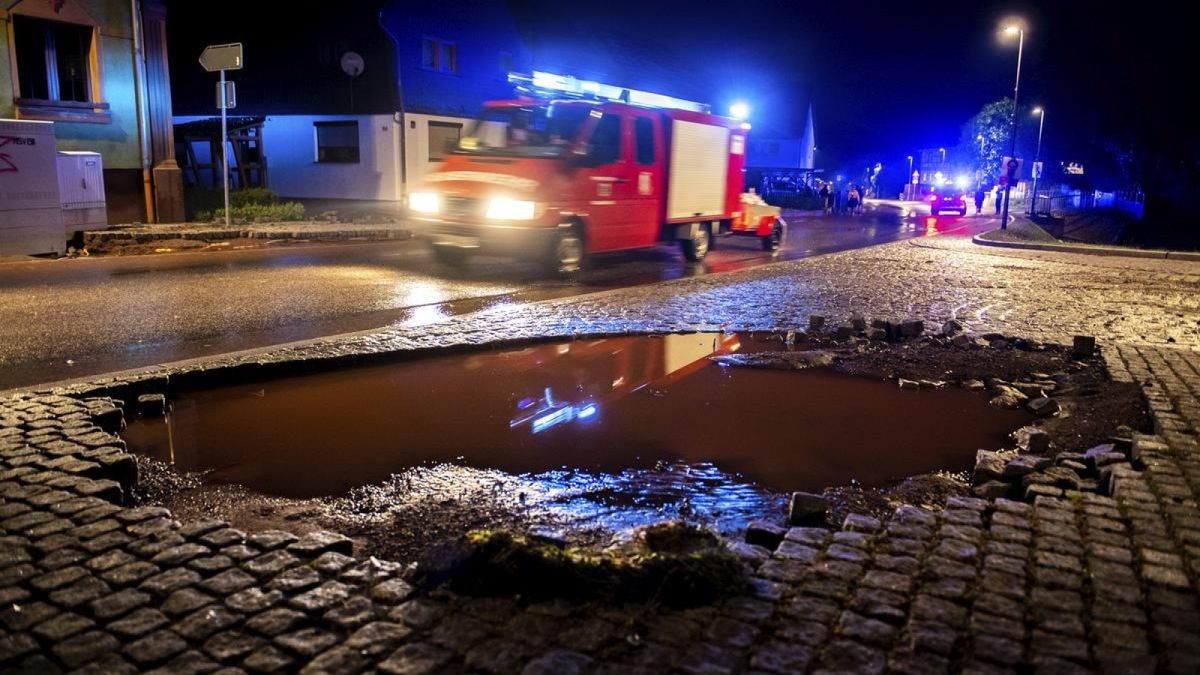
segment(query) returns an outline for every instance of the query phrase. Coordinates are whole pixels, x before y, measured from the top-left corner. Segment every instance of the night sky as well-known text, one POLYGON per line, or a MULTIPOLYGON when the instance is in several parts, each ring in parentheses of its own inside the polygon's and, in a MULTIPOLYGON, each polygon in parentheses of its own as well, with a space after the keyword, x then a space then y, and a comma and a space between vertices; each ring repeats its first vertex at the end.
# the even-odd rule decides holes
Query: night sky
MULTIPOLYGON (((1028 25, 1021 91, 1022 106, 1041 104, 1047 108, 1044 155, 1048 161, 1091 161, 1101 140, 1124 134, 1194 162, 1197 135, 1192 107, 1182 103, 1196 77, 1189 45, 1198 38, 1182 14, 1157 1, 1120 5, 1108 2, 942 2, 903 3, 665 0, 507 0, 536 68, 704 101, 724 115, 733 100, 745 100, 752 108, 753 133, 760 138, 799 136, 809 102, 815 109, 819 167, 834 170, 882 161, 896 167, 919 149, 957 145, 962 125, 985 103, 1011 95, 1016 62, 1016 40, 1002 41, 998 31, 1006 16, 1022 16, 1028 25)), ((274 84, 291 92, 313 87, 313 71, 293 64, 298 52, 289 43, 352 45, 361 51, 388 47, 371 18, 383 0, 354 0, 341 4, 307 1, 297 3, 167 0, 172 15, 171 46, 177 110, 209 111, 212 84, 193 62, 203 44, 242 38, 247 12, 264 20, 247 24, 275 27, 283 7, 311 20, 275 36, 278 56, 257 73, 239 73, 247 109, 274 84), (360 38, 337 33, 327 15, 334 15, 368 33, 360 38)), ((387 82, 365 83, 359 96, 363 103, 386 107, 387 82)), ((1025 140, 1031 143, 1037 125, 1024 108, 1025 140)), ((389 58, 371 53, 372 63, 389 58)))
POLYGON ((512 0, 511 5, 539 65, 548 69, 595 64, 595 76, 610 77, 624 84, 709 101, 723 113, 732 99, 746 99, 754 109, 755 134, 794 135, 802 129, 804 109, 811 100, 815 110, 818 149, 829 162, 902 156, 918 149, 958 144, 961 125, 985 103, 1011 95, 1016 65, 1016 40, 1002 41, 997 30, 1006 16, 1024 16, 1027 27, 1021 89, 1022 104, 1042 104, 1047 109, 1044 156, 1061 160, 1084 156, 1090 143, 1114 130, 1154 135, 1159 142, 1194 133, 1179 99, 1195 77, 1184 55, 1186 20, 1157 3, 1117 4, 1098 2, 923 2, 903 3, 716 1, 668 2, 652 0, 565 3, 554 0, 512 0))

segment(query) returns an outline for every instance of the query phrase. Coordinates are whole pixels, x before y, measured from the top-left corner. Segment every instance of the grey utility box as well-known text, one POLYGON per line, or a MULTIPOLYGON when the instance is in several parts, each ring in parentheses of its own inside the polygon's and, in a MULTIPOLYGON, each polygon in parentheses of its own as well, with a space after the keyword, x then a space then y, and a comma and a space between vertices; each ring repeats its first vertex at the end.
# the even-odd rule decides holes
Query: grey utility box
POLYGON ((64 241, 72 238, 75 233, 93 229, 104 229, 107 225, 107 219, 102 160, 100 153, 83 151, 58 151, 57 156, 58 180, 64 228, 64 241))

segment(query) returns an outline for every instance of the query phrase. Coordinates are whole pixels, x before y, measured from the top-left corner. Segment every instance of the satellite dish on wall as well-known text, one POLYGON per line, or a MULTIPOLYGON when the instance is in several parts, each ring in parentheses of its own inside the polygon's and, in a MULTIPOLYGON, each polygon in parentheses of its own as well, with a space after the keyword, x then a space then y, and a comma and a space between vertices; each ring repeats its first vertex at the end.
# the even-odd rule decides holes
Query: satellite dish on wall
POLYGON ((345 74, 352 78, 356 77, 362 73, 365 67, 364 58, 359 54, 352 51, 348 51, 341 56, 340 63, 341 68, 345 74))

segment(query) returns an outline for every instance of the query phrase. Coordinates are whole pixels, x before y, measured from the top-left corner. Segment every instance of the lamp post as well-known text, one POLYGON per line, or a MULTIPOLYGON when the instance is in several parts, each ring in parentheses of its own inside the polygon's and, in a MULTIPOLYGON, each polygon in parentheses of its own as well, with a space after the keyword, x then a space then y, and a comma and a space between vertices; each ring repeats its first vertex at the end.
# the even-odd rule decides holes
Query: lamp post
POLYGON ((912 182, 913 162, 913 156, 911 155, 907 155, 908 165, 908 171, 905 177, 906 191, 909 199, 911 199, 913 194, 912 182))
POLYGON ((1039 164, 1040 162, 1040 149, 1042 141, 1042 134, 1044 127, 1045 110, 1041 107, 1035 107, 1032 112, 1039 116, 1039 124, 1038 137, 1033 168, 1034 168, 1032 187, 1032 199, 1030 209, 1030 214, 1031 218, 1035 214, 1037 195, 1037 186, 1040 176, 1039 164))
POLYGON ((939 151, 941 156, 941 163, 945 163, 946 154, 946 150, 944 147, 940 148, 939 147, 939 151))
MULTIPOLYGON (((1018 56, 1014 92, 1013 111, 1011 119, 1010 136, 1010 157, 1015 159, 1015 155, 1017 128, 1017 117, 1021 63, 1023 54, 1024 29, 1020 26, 1013 24, 1005 27, 1004 31, 1005 35, 1018 35, 1018 56)), ((1011 186, 1011 181, 1006 181, 1003 200, 1001 229, 1006 229, 1008 216, 1011 186)), ((1004 172, 1008 167, 1001 167, 1004 172)))

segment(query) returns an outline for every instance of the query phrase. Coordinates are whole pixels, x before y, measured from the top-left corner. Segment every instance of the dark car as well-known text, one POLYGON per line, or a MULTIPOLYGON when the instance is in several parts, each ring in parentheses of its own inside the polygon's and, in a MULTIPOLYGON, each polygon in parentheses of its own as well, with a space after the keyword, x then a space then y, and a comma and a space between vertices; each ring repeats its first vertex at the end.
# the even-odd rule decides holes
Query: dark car
POLYGON ((937 187, 930 197, 932 215, 937 216, 943 211, 956 211, 964 217, 967 213, 967 203, 964 191, 950 185, 937 187))

